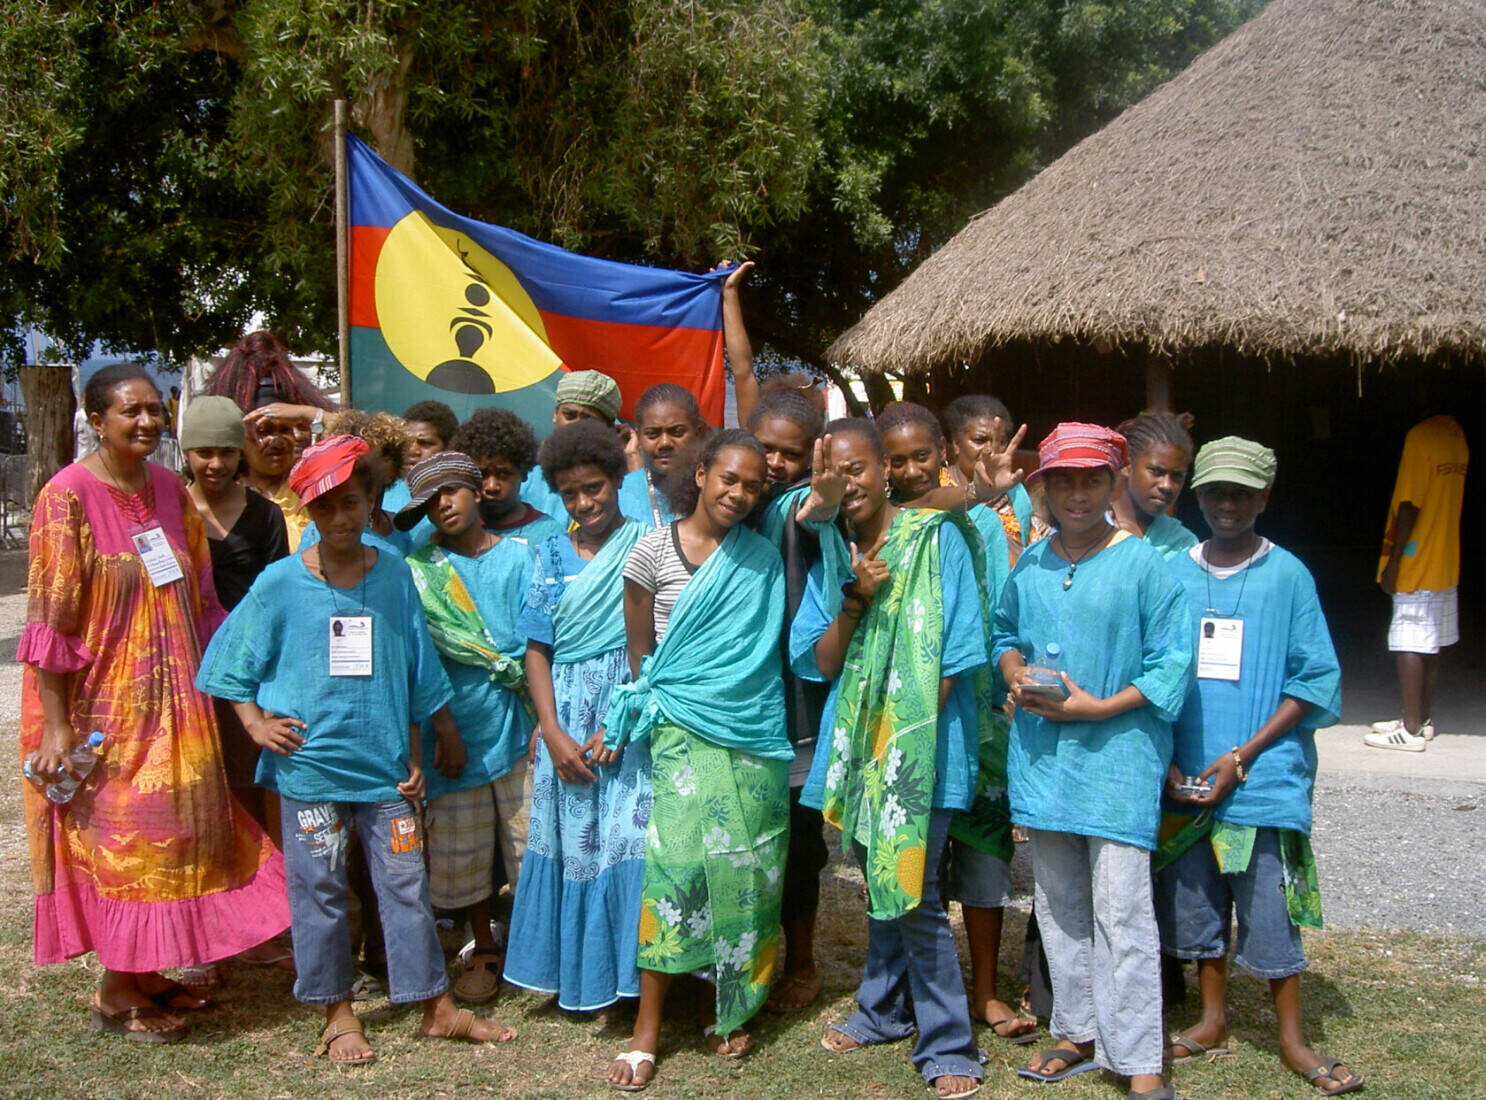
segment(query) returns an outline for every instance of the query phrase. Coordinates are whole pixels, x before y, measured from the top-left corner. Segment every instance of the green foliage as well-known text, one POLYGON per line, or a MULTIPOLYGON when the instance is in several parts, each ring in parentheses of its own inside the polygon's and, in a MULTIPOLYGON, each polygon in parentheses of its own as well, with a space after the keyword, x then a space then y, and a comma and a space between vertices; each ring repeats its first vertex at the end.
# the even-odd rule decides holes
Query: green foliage
POLYGON ((811 361, 837 332, 982 208, 1020 184, 1034 169, 1142 95, 1258 7, 1258 0, 522 0, 495 6, 440 0, 76 0, 0 0, 0 309, 79 349, 91 340, 182 355, 220 346, 258 310, 296 347, 329 351, 335 332, 331 123, 333 99, 351 99, 353 129, 451 208, 596 255, 697 269, 727 255, 761 260, 749 320, 778 353, 811 361))

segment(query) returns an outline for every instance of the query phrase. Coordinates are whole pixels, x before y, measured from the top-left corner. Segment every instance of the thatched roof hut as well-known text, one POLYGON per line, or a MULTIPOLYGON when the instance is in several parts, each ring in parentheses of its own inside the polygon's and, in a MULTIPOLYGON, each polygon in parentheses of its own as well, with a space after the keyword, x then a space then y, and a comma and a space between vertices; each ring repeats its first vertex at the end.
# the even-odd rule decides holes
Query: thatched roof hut
POLYGON ((911 372, 976 361, 988 350, 1012 342, 1050 343, 1068 337, 1099 348, 1145 349, 1171 359, 1202 348, 1227 347, 1245 356, 1340 355, 1360 364, 1442 356, 1456 362, 1486 360, 1486 7, 1478 0, 1278 0, 1198 59, 1187 70, 1063 156, 1014 194, 980 215, 838 339, 826 354, 838 366, 911 372))

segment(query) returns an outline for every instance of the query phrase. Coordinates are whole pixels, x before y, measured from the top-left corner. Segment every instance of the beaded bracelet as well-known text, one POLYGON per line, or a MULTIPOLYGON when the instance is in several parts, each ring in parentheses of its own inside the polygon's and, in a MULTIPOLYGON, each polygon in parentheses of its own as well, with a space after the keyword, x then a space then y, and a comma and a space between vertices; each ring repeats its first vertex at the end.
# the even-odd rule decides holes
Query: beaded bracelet
POLYGON ((1231 751, 1237 774, 1240 783, 1245 783, 1248 776, 1248 772, 1243 763, 1240 755, 1238 747, 1234 747, 1231 751))

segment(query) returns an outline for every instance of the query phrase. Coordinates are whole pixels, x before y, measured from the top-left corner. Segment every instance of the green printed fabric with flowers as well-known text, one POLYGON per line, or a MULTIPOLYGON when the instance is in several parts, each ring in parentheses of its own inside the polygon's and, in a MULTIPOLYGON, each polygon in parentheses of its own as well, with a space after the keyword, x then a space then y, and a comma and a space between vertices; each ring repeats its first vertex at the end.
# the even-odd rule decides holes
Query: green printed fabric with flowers
POLYGON ((788 840, 788 761, 768 759, 717 746, 675 725, 663 722, 650 732, 653 803, 648 828, 637 963, 640 968, 672 974, 711 968, 715 980, 717 1032, 726 1036, 757 1013, 768 992, 779 946, 782 879, 788 840))
MULTIPOLYGON (((943 630, 943 607, 938 543, 934 535, 940 523, 957 519, 943 511, 904 509, 895 516, 879 558, 889 569, 889 582, 877 593, 853 635, 844 661, 833 722, 832 755, 821 808, 826 821, 842 830, 844 844, 858 843, 864 846, 869 916, 890 921, 917 907, 922 896, 928 826, 934 788, 943 630)), ((966 536, 973 553, 980 540, 966 536)))
MULTIPOLYGON (((1199 841, 1206 839, 1211 846, 1220 874, 1240 874, 1248 870, 1259 827, 1239 825, 1213 819, 1207 812, 1194 817, 1186 814, 1168 813, 1163 815, 1159 844, 1153 860, 1153 870, 1159 873, 1199 841)), ((1296 830, 1277 829, 1288 915, 1295 926, 1319 929, 1323 927, 1322 905, 1316 861, 1308 836, 1296 830)))

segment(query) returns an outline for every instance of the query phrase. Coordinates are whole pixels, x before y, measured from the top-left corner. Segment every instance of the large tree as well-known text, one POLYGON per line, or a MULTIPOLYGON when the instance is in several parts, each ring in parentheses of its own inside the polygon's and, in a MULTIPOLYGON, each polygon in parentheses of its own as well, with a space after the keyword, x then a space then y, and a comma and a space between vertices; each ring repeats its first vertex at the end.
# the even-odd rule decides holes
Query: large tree
POLYGON ((779 353, 816 363, 825 344, 975 212, 1167 76, 1257 7, 1260 0, 538 0, 484 6, 445 0, 140 0, 0 0, 0 311, 39 325, 77 349, 92 339, 179 355, 220 346, 257 310, 299 348, 330 350, 335 329, 329 132, 332 100, 350 98, 354 129, 452 208, 598 255, 698 269, 725 255, 761 260, 749 321, 779 353))

